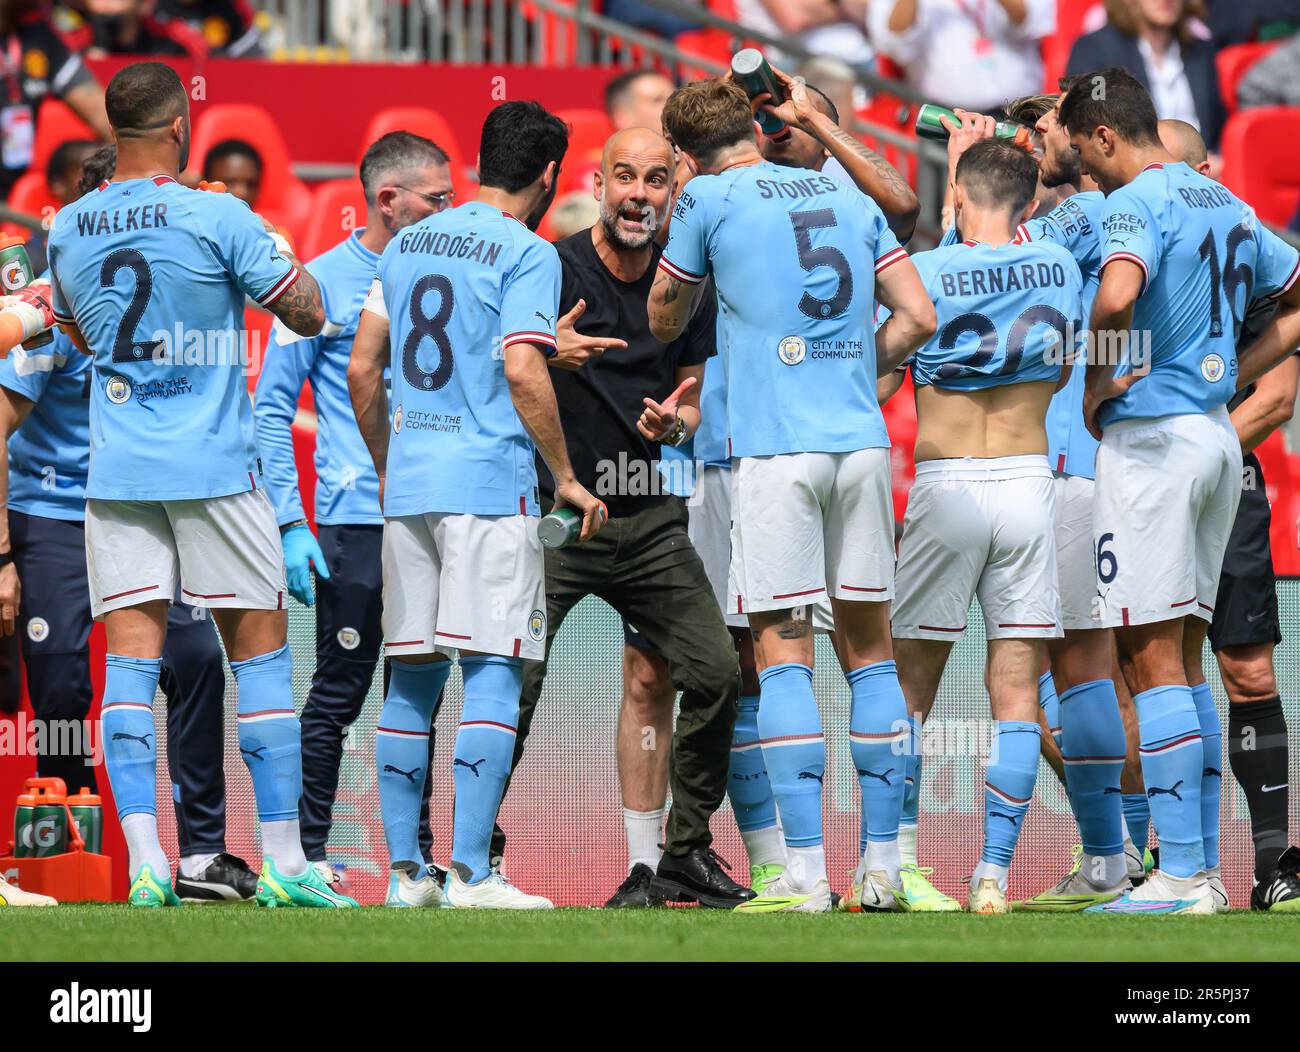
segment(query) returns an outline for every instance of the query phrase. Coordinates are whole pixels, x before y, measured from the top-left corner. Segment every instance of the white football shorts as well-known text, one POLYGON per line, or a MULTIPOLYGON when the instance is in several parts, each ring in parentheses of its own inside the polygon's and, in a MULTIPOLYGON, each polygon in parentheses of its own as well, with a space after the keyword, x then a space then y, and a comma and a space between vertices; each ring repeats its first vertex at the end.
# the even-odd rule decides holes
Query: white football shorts
POLYGON ((1242 456, 1239 439, 1224 408, 1209 413, 1117 422, 1105 428, 1098 452, 1093 527, 1096 561, 1099 626, 1110 627, 1154 623, 1192 614, 1211 621, 1224 557, 1242 491, 1242 456))
POLYGON ((169 501, 129 501, 90 499, 86 501, 85 538, 92 613, 97 620, 109 611, 159 599, 173 600, 179 587, 183 601, 200 608, 281 609, 285 607, 286 587, 283 552, 274 507, 261 489, 212 498, 169 501))
POLYGON ((1055 544, 1055 482, 1044 455, 982 459, 956 458, 918 463, 900 541, 896 600, 891 613, 894 637, 956 641, 964 631, 971 599, 978 595, 988 638, 1053 638, 1062 636, 1055 544))
POLYGON ((547 629, 543 550, 537 535, 538 516, 521 515, 426 514, 385 519, 382 547, 383 625, 386 652, 392 657, 460 650, 539 660, 544 656, 547 629))

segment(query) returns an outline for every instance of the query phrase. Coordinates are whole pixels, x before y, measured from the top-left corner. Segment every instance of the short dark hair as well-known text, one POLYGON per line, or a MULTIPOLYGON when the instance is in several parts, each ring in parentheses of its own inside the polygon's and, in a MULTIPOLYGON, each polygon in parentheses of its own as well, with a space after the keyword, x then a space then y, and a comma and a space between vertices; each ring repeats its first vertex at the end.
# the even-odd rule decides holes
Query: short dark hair
POLYGON ((263 168, 263 160, 259 151, 249 143, 239 139, 231 138, 220 141, 207 152, 203 162, 203 179, 211 179, 214 165, 229 157, 243 156, 252 160, 260 172, 263 168))
POLYGON ((112 143, 101 146, 83 160, 80 179, 77 186, 77 197, 83 196, 114 175, 116 164, 116 148, 112 143))
POLYGON ((630 94, 632 87, 638 80, 648 76, 662 77, 668 79, 666 74, 654 69, 636 69, 622 73, 610 80, 605 89, 604 96, 604 102, 606 114, 611 117, 616 106, 622 104, 630 94))
POLYGON ((1076 74, 1074 75, 1069 74, 1059 77, 1057 82, 1058 88, 1058 94, 1068 93, 1082 78, 1076 74))
POLYGON ((427 166, 449 164, 449 158, 446 152, 430 139, 401 129, 381 136, 365 150, 359 169, 359 175, 366 201, 373 206, 379 186, 385 179, 396 173, 409 171, 427 166))
POLYGON ((754 138, 754 120, 751 105, 743 89, 734 81, 718 79, 694 82, 676 90, 668 99, 663 112, 663 126, 678 147, 690 153, 707 167, 721 150, 754 138))
POLYGON ((113 76, 106 91, 105 104, 110 125, 119 134, 137 133, 161 128, 185 112, 187 105, 187 94, 179 76, 171 67, 159 62, 139 62, 125 67, 113 76))
POLYGON ((839 125, 840 121, 840 116, 837 108, 830 98, 823 91, 812 84, 805 81, 804 85, 807 91, 818 97, 826 107, 827 114, 834 124, 839 125))
POLYGON ((1060 106, 1059 119, 1070 134, 1090 135, 1097 127, 1104 126, 1113 129, 1122 140, 1136 145, 1155 145, 1159 143, 1157 114, 1150 95, 1145 87, 1130 73, 1116 66, 1081 75, 1068 91, 1060 106))
POLYGON ((1032 155, 1008 142, 992 139, 975 143, 960 156, 955 173, 955 182, 981 206, 1003 208, 1017 215, 1034 197, 1038 179, 1038 166, 1032 155))
POLYGON ((551 161, 560 166, 568 147, 569 128, 562 120, 549 112, 537 102, 513 101, 503 103, 492 110, 483 124, 479 149, 480 184, 514 194, 536 181, 551 161))
POLYGON ((58 180, 70 177, 75 179, 82 168, 84 156, 97 148, 99 144, 94 140, 74 139, 62 143, 52 153, 47 163, 45 173, 47 185, 52 185, 58 180))

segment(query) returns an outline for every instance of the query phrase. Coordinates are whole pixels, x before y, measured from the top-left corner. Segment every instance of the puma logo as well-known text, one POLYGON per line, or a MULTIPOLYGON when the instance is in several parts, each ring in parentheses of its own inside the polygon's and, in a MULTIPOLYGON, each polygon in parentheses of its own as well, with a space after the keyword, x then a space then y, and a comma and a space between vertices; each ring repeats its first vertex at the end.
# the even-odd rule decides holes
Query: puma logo
POLYGON ((823 784, 823 777, 815 773, 806 771, 800 771, 797 777, 798 780, 808 779, 812 780, 816 780, 819 784, 823 784))
POLYGON ((139 742, 144 745, 147 749, 151 749, 150 743, 147 739, 151 737, 153 733, 147 733, 143 735, 135 735, 124 732, 115 732, 112 736, 112 741, 125 740, 130 740, 139 742))
POLYGON ((1221 778, 1221 771, 1211 767, 1205 767, 1202 773, 1202 777, 1212 776, 1221 778))
POLYGON ((1110 794, 1122 794, 1122 788, 1115 786, 1106 786, 1103 791, 1103 795, 1110 794))
POLYGON ((1018 825, 1019 818, 1020 816, 994 811, 990 811, 990 816, 992 817, 1005 819, 1014 827, 1018 825))
POLYGON ((892 785, 892 782, 888 776, 893 773, 894 769, 890 768, 883 773, 879 773, 868 770, 861 769, 857 769, 857 773, 860 778, 873 778, 879 780, 883 783, 888 786, 892 785))
POLYGON ((268 746, 260 746, 254 749, 246 749, 240 746, 240 751, 246 756, 259 761, 266 759, 262 754, 268 746))
POLYGON ((408 771, 398 768, 391 764, 385 764, 381 773, 392 773, 401 775, 407 779, 412 785, 416 784, 416 774, 422 769, 418 766, 408 771))
POLYGON ((547 316, 536 310, 533 314, 549 326, 553 325, 553 320, 547 316))
POLYGON ((458 758, 453 758, 453 766, 462 766, 470 769, 476 778, 480 775, 478 768, 481 763, 485 762, 485 757, 471 763, 458 758))
POLYGON ((1170 795, 1182 803, 1183 798, 1176 790, 1183 784, 1183 780, 1179 779, 1171 788, 1152 787, 1147 790, 1148 799, 1160 794, 1170 795))

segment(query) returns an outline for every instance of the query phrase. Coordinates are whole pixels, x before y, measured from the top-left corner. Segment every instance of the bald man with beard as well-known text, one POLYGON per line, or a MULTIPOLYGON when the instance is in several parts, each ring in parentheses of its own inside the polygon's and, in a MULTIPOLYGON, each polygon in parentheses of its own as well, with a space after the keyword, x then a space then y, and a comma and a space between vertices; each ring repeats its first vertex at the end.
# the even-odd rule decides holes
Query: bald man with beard
MULTIPOLYGON (((705 570, 688 537, 686 504, 667 487, 659 467, 663 445, 679 447, 691 439, 700 423, 699 400, 705 361, 716 353, 714 298, 706 296, 678 339, 664 346, 650 333, 646 303, 662 249, 654 242, 671 206, 675 163, 672 148, 659 133, 645 127, 619 130, 606 144, 593 192, 600 204, 600 222, 557 243, 563 270, 557 354, 550 360, 554 387, 576 477, 607 504, 610 520, 598 536, 582 545, 546 551, 547 650, 570 609, 589 594, 607 601, 666 664, 674 690, 683 693, 676 731, 672 731, 672 694, 625 698, 618 731, 618 762, 628 844, 629 874, 608 905, 645 906, 669 899, 728 909, 754 896, 728 876, 712 848, 709 821, 724 797, 740 679, 737 658, 705 570), (666 786, 671 786, 673 807, 663 827, 666 786)), ((514 762, 518 765, 545 676, 545 662, 526 663, 514 762)), ((549 510, 552 478, 538 462, 543 511, 549 510)), ((505 836, 498 828, 491 854, 504 855, 505 836)))

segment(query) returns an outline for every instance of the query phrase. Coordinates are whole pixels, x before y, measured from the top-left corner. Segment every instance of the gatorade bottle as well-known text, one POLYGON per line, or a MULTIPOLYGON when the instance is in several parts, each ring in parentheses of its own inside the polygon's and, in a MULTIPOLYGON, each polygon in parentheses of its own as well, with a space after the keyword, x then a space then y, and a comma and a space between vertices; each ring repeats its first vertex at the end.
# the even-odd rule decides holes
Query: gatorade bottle
POLYGON ((31 857, 33 852, 32 825, 38 800, 35 794, 28 792, 18 795, 14 821, 14 840, 13 853, 14 857, 31 857))
POLYGON ((65 792, 46 786, 39 796, 34 811, 31 829, 32 849, 31 857, 48 857, 65 853, 67 849, 67 816, 65 792))
MULTIPOLYGON (((960 125, 960 120, 953 110, 934 104, 925 104, 919 108, 915 122, 914 131, 920 137, 940 141, 946 141, 951 133, 941 122, 940 117, 946 117, 955 124, 960 125)), ((1032 139, 1028 128, 1015 122, 1007 121, 998 121, 995 126, 995 137, 1010 141, 1015 145, 1027 151, 1032 151, 1032 139)))
MULTIPOLYGON (((754 48, 746 48, 737 52, 732 58, 731 69, 734 78, 751 100, 764 93, 771 94, 770 105, 778 106, 785 101, 784 93, 775 78, 767 61, 761 52, 754 48)), ((785 123, 766 111, 759 110, 754 116, 764 134, 779 141, 789 137, 789 132, 785 123)))
POLYGON ((87 852, 101 854, 103 817, 101 797, 90 792, 88 788, 82 787, 78 793, 68 796, 67 801, 72 818, 87 852))
MULTIPOLYGON (((36 277, 22 238, 14 236, 0 237, 0 291, 5 295, 10 295, 29 285, 36 277)), ((27 341, 24 346, 31 348, 45 345, 53 339, 53 330, 47 331, 27 341)))

